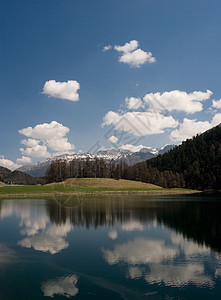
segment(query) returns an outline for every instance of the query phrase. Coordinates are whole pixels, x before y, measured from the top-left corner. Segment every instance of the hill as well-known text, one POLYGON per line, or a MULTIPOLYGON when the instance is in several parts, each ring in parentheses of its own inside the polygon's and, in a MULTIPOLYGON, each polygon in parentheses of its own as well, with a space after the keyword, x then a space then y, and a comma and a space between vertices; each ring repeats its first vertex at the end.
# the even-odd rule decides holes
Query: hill
POLYGON ((0 167, 0 175, 1 181, 3 181, 5 183, 9 183, 27 185, 32 185, 40 183, 44 183, 44 179, 42 178, 34 178, 31 176, 23 172, 17 171, 12 171, 6 168, 2 167, 0 167))
POLYGON ((55 183, 51 183, 46 186, 55 186, 76 187, 90 188, 97 189, 120 189, 118 190, 125 189, 131 189, 129 190, 138 189, 144 190, 147 189, 162 189, 161 187, 152 184, 140 182, 139 181, 123 180, 124 179, 117 180, 109 178, 72 178, 68 179, 63 182, 55 183))
POLYGON ((204 190, 209 189, 221 190, 221 124, 197 136, 187 140, 178 146, 166 153, 155 158, 146 161, 147 167, 155 168, 161 172, 164 171, 171 171, 183 175, 185 182, 185 187, 187 188, 204 190))
POLYGON ((10 174, 12 171, 4 167, 0 166, 0 175, 1 179, 2 179, 10 174))

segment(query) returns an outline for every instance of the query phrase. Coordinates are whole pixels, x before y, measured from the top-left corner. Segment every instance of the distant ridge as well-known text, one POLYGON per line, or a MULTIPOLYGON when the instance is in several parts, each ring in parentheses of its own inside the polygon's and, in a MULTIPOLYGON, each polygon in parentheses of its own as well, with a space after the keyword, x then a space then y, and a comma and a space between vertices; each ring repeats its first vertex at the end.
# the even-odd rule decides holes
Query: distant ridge
POLYGON ((14 184, 20 184, 27 185, 25 184, 31 185, 39 183, 43 183, 43 180, 37 178, 33 178, 33 177, 23 172, 15 170, 16 171, 12 171, 6 168, 2 167, 0 167, 0 173, 1 181, 5 182, 3 183, 14 184))
POLYGON ((129 165, 133 165, 140 162, 150 159, 157 156, 158 154, 162 154, 168 151, 174 147, 174 145, 166 145, 165 147, 157 148, 142 146, 143 145, 136 146, 128 145, 128 149, 123 148, 115 149, 102 149, 95 153, 91 153, 85 152, 83 153, 65 154, 58 156, 54 156, 49 158, 42 162, 39 162, 33 165, 29 165, 23 166, 17 169, 17 170, 25 173, 34 177, 45 177, 47 170, 50 165, 52 161, 57 160, 55 159, 69 162, 75 159, 83 160, 84 162, 88 157, 91 161, 95 159, 95 157, 99 158, 103 158, 103 159, 108 161, 113 160, 117 162, 124 161, 129 165), (140 151, 136 151, 137 148, 140 151))

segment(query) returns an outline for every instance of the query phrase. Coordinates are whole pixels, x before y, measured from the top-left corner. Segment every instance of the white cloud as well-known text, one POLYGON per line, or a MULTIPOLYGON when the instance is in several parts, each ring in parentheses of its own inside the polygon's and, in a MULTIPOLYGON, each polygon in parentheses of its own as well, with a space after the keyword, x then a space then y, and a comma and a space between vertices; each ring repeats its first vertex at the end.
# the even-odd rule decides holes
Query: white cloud
POLYGON ((34 127, 29 127, 19 130, 19 133, 24 135, 28 137, 28 140, 23 140, 20 142, 27 147, 26 149, 22 148, 20 150, 22 154, 30 156, 39 157, 47 157, 51 155, 47 150, 48 146, 52 151, 65 152, 72 150, 75 146, 69 142, 66 136, 69 133, 70 129, 62 124, 55 121, 50 122, 52 123, 47 123, 39 124, 34 127))
POLYGON ((215 101, 217 100, 212 100, 212 106, 217 109, 221 109, 221 99, 219 100, 215 101))
POLYGON ((108 125, 114 125, 115 129, 121 131, 128 132, 136 136, 141 136, 164 133, 165 128, 174 128, 178 126, 178 122, 171 116, 164 116, 158 113, 146 112, 128 112, 122 115, 119 114, 112 111, 109 111, 103 119, 103 126, 108 125))
POLYGON ((139 44, 138 41, 134 40, 132 40, 128 43, 124 43, 126 44, 124 46, 120 46, 116 45, 114 48, 115 50, 119 52, 128 53, 133 51, 138 48, 139 44))
POLYGON ((113 48, 118 52, 122 52, 122 54, 119 58, 119 61, 130 65, 131 66, 135 67, 139 67, 147 62, 149 63, 153 63, 157 60, 152 56, 152 53, 150 52, 146 52, 140 49, 137 49, 139 45, 138 42, 139 41, 133 40, 128 43, 124 43, 126 44, 122 46, 117 45, 113 48))
POLYGON ((112 136, 107 140, 112 143, 117 143, 118 139, 116 136, 112 136))
POLYGON ((23 165, 15 163, 12 161, 4 158, 0 158, 0 166, 4 167, 11 170, 14 170, 22 166, 23 165))
POLYGON ((104 52, 112 49, 112 46, 110 45, 106 45, 108 46, 104 46, 103 49, 104 52))
POLYGON ((29 147, 25 149, 23 148, 18 149, 22 152, 22 154, 34 157, 46 157, 50 156, 50 154, 47 150, 47 147, 44 145, 36 145, 38 146, 29 147))
POLYGON ((188 94, 187 92, 176 90, 168 92, 161 93, 157 92, 158 93, 150 93, 146 94, 143 98, 144 102, 148 104, 149 106, 149 110, 155 112, 160 112, 165 110, 170 111, 176 110, 177 111, 183 111, 190 114, 201 111, 203 110, 203 106, 201 102, 202 101, 209 99, 213 93, 209 90, 205 91, 207 92, 195 91, 193 92, 188 94))
POLYGON ((203 133, 204 132, 221 123, 221 113, 219 113, 214 116, 211 122, 207 121, 198 121, 195 119, 191 120, 191 119, 184 118, 182 125, 181 123, 179 129, 177 129, 171 132, 170 137, 171 140, 176 142, 183 141, 189 138, 191 138, 197 134, 203 133))
POLYGON ((142 107, 142 100, 140 98, 130 97, 131 98, 126 98, 125 101, 128 108, 128 109, 133 110, 137 109, 141 107, 142 107))
POLYGON ((53 298, 55 294, 59 295, 64 296, 68 298, 75 296, 78 294, 78 289, 76 286, 76 285, 78 281, 78 277, 75 275, 69 275, 69 276, 57 278, 53 280, 50 280, 42 284, 41 288, 44 294, 44 296, 47 296, 53 298))
POLYGON ((43 140, 51 139, 56 138, 60 138, 64 136, 70 131, 68 127, 62 125, 62 124, 55 121, 50 122, 52 123, 47 123, 39 124, 32 128, 33 127, 29 127, 19 130, 19 133, 31 138, 43 140))
POLYGON ((27 164, 32 162, 31 158, 30 157, 22 156, 22 158, 19 158, 15 161, 18 163, 23 164, 27 164))
POLYGON ((131 66, 135 67, 139 67, 147 62, 152 63, 153 63, 156 61, 155 58, 152 57, 152 53, 150 52, 146 52, 140 49, 138 49, 130 53, 126 53, 121 56, 120 55, 119 61, 130 65, 131 66))
POLYGON ((52 139, 48 139, 47 142, 47 146, 50 148, 55 151, 65 151, 63 150, 68 151, 74 149, 74 146, 68 142, 68 139, 66 138, 60 138, 58 139, 54 138, 52 139))
POLYGON ((119 148, 122 150, 128 150, 132 152, 138 152, 142 149, 146 149, 152 151, 150 152, 154 152, 158 150, 157 149, 150 147, 142 145, 134 145, 130 144, 127 144, 123 145, 119 148))
POLYGON ((39 145, 40 141, 39 140, 28 138, 30 139, 25 140, 27 139, 22 140, 21 143, 22 144, 23 144, 27 147, 33 147, 39 145))
POLYGON ((77 91, 80 89, 80 85, 77 81, 73 80, 69 80, 66 82, 57 82, 54 80, 48 80, 50 81, 46 81, 44 86, 43 89, 43 94, 47 94, 50 97, 58 98, 73 101, 78 101, 79 99, 79 95, 77 91))

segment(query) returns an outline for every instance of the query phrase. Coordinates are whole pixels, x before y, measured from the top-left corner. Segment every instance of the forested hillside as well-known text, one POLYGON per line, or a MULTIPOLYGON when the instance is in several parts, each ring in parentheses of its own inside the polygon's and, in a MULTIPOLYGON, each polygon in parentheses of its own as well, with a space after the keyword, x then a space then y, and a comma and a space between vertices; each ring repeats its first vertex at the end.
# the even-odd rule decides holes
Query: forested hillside
POLYGON ((0 181, 11 184, 11 183, 15 184, 28 185, 41 184, 45 183, 45 182, 44 178, 34 178, 31 176, 22 172, 18 171, 12 171, 6 168, 2 167, 0 167, 0 181))
POLYGON ((221 124, 208 131, 204 133, 186 141, 185 142, 166 153, 150 160, 146 161, 147 167, 152 167, 156 168, 160 171, 169 171, 176 172, 184 176, 185 186, 188 188, 205 190, 203 189, 221 189, 221 124))

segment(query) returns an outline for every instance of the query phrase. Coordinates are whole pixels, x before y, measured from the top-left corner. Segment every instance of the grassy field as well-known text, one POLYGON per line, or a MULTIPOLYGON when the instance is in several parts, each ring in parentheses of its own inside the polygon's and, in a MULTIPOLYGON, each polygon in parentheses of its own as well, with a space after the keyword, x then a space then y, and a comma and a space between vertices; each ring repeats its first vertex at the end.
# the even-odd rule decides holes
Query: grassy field
POLYGON ((13 195, 19 196, 38 195, 50 195, 55 193, 58 194, 64 194, 68 193, 77 194, 81 193, 85 194, 104 193, 135 193, 156 192, 181 193, 194 192, 186 189, 166 189, 152 184, 144 183, 136 181, 124 180, 117 180, 106 178, 77 178, 75 179, 69 179, 63 182, 57 183, 52 183, 44 186, 38 185, 11 186, 2 186, 0 189, 0 197, 8 196, 13 195))

